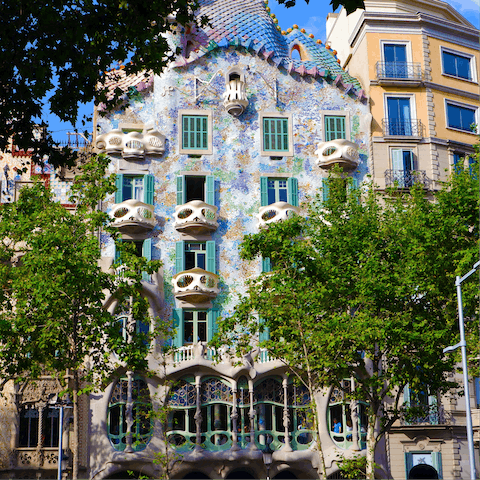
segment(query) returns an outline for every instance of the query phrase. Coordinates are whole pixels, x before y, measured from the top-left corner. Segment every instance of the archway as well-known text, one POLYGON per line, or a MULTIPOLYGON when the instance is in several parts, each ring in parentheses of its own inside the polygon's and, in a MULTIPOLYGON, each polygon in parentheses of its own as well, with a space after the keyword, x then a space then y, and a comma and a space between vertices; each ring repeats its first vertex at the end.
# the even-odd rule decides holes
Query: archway
POLYGON ((248 472, 244 470, 236 470, 232 472, 226 477, 227 480, 232 479, 253 479, 257 478, 248 472))
POLYGON ((429 465, 425 464, 418 464, 410 470, 408 477, 409 480, 419 479, 430 480, 438 479, 438 473, 435 468, 429 465))

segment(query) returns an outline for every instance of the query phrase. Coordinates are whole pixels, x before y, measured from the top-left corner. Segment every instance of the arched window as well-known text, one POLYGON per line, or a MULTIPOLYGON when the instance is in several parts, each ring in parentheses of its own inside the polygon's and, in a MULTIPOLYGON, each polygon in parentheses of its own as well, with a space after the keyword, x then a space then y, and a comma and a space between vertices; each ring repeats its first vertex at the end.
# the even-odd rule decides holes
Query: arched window
POLYGON ((307 388, 303 385, 296 385, 292 383, 288 385, 287 393, 289 421, 289 432, 291 432, 291 445, 294 450, 299 450, 306 449, 314 441, 314 433, 312 429, 312 412, 310 408, 310 396, 307 388))
POLYGON ((210 377, 203 380, 201 386, 201 410, 202 422, 201 426, 202 438, 202 442, 207 450, 212 451, 230 449, 232 442, 232 433, 231 416, 233 405, 232 387, 222 379, 210 377))
POLYGON ((194 416, 196 412, 196 389, 193 377, 186 377, 176 382, 171 389, 168 398, 168 407, 172 409, 169 418, 167 437, 169 443, 178 450, 183 451, 190 450, 194 448, 196 440, 196 425, 194 416))
MULTIPOLYGON (((337 446, 344 449, 348 449, 353 443, 353 438, 354 430, 350 400, 345 398, 344 391, 349 391, 351 384, 351 380, 347 379, 343 381, 343 390, 339 388, 334 388, 330 396, 327 422, 331 437, 337 446)), ((361 449, 366 448, 366 431, 367 427, 366 404, 362 402, 357 402, 357 426, 358 443, 361 449)))
MULTIPOLYGON (((149 391, 146 383, 141 378, 134 378, 132 381, 132 410, 133 423, 131 431, 132 435, 132 446, 135 451, 144 450, 152 435, 152 421, 149 414, 151 408, 149 391)), ((121 378, 114 387, 110 400, 108 408, 108 436, 112 445, 115 450, 123 451, 127 443, 127 408, 128 398, 127 394, 128 388, 128 380, 125 378, 121 378)))

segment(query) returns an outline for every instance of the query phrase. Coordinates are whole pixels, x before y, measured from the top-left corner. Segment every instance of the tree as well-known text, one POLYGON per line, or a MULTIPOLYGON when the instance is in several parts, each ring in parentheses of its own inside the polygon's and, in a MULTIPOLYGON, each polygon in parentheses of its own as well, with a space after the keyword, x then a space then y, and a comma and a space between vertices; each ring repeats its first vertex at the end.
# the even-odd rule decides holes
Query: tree
POLYGON ((147 312, 146 300, 140 295, 141 270, 151 273, 158 268, 158 262, 148 262, 126 252, 122 277, 103 271, 99 268, 100 248, 97 232, 100 227, 116 235, 108 225, 108 215, 96 209, 98 204, 106 194, 115 191, 113 177, 104 177, 109 158, 93 156, 82 168, 82 172, 72 187, 70 201, 77 206, 72 213, 53 200, 50 190, 39 182, 21 191, 18 202, 2 205, 0 224, 0 275, 2 286, 0 301, 0 336, 2 343, 0 354, 0 374, 3 378, 20 380, 37 378, 44 373, 61 379, 70 378, 65 387, 73 395, 74 437, 74 460, 73 479, 78 476, 78 396, 92 389, 94 380, 97 385, 109 378, 118 366, 112 359, 110 353, 115 350, 119 362, 131 369, 147 370, 146 356, 149 348, 144 337, 131 335, 135 328, 135 319, 145 319, 147 312), (127 303, 130 317, 134 319, 127 327, 128 336, 124 337, 114 316, 103 308, 106 291, 115 292, 121 305, 127 303))
MULTIPOLYGON (((149 71, 159 75, 175 52, 170 50, 165 34, 175 22, 185 25, 195 21, 205 23, 207 19, 202 18, 194 20, 194 14, 199 4, 198 0, 154 0, 147 2, 139 0, 57 0, 49 2, 39 2, 32 0, 2 2, 0 9, 0 51, 2 62, 0 73, 0 150, 5 151, 13 135, 16 147, 33 150, 36 161, 42 161, 44 155, 48 155, 50 164, 56 166, 66 164, 73 165, 75 155, 68 149, 56 149, 51 135, 44 128, 42 138, 35 138, 36 125, 46 121, 41 112, 45 103, 51 112, 61 120, 75 125, 78 113, 78 104, 93 101, 111 106, 115 105, 123 92, 116 88, 113 98, 107 99, 106 80, 112 79, 109 70, 118 64, 124 64, 126 73, 149 71)), ((361 0, 343 0, 346 6, 356 2, 360 5, 361 0)), ((294 0, 287 0, 286 6, 294 5, 294 0)), ((334 9, 339 2, 333 1, 334 9)))
MULTIPOLYGON (((478 176, 465 172, 455 175, 430 200, 418 184, 406 193, 393 188, 385 197, 369 185, 362 196, 336 171, 329 177, 329 200, 312 199, 307 217, 298 217, 273 225, 243 239, 241 254, 244 259, 270 258, 271 271, 250 282, 247 293, 232 318, 225 319, 220 326, 220 341, 229 341, 241 353, 248 349, 252 331, 268 330, 270 339, 261 343, 272 355, 285 361, 293 375, 308 387, 312 399, 320 389, 332 386, 342 391, 353 407, 357 401, 365 402, 368 419, 366 438, 367 478, 374 479, 374 451, 379 440, 401 416, 409 413, 400 401, 403 389, 408 384, 412 392, 427 388, 440 393, 453 386, 447 377, 454 367, 454 358, 442 356, 442 349, 454 343, 457 330, 457 302, 454 284, 456 273, 467 271, 478 254, 478 176)), ((473 309, 479 291, 468 290, 465 300, 466 309, 473 309)))

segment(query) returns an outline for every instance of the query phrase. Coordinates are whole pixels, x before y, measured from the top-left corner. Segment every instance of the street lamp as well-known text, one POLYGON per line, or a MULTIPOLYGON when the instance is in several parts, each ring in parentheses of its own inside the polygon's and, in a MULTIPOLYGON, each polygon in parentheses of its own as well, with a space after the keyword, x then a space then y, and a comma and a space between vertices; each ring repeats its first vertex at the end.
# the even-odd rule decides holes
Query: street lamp
POLYGON ((269 472, 271 464, 272 464, 273 460, 273 451, 270 445, 271 442, 267 442, 266 447, 262 450, 263 460, 266 467, 267 473, 267 475, 266 480, 270 480, 269 472))
POLYGON ((457 288, 458 307, 459 315, 459 322, 460 342, 454 346, 450 346, 444 349, 443 353, 454 351, 460 346, 461 349, 464 388, 465 392, 466 406, 467 436, 469 454, 470 474, 470 480, 476 480, 475 469, 474 446, 473 439, 472 418, 471 413, 468 375, 467 356, 465 334, 464 327, 463 306, 461 284, 465 280, 478 270, 480 266, 480 262, 479 260, 467 274, 462 277, 458 276, 457 275, 455 284, 457 288))

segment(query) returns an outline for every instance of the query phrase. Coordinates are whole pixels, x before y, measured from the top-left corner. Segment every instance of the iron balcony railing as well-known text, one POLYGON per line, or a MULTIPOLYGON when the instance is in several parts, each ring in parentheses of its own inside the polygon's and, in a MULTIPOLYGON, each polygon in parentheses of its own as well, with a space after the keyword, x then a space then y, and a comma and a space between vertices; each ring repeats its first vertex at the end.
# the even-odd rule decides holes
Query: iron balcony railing
POLYGON ((383 136, 404 136, 423 137, 423 126, 421 120, 414 120, 404 121, 384 119, 382 120, 383 136))
POLYGON ((422 72, 420 63, 402 62, 376 62, 376 68, 377 80, 398 80, 396 79, 405 80, 422 80, 422 72))
POLYGON ((429 189, 431 188, 431 180, 426 176, 426 171, 420 170, 395 170, 391 169, 385 171, 385 182, 387 187, 396 186, 402 188, 409 188, 416 184, 421 184, 424 188, 429 189))

